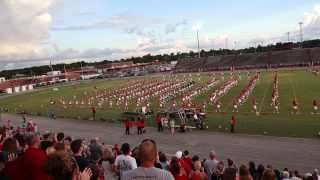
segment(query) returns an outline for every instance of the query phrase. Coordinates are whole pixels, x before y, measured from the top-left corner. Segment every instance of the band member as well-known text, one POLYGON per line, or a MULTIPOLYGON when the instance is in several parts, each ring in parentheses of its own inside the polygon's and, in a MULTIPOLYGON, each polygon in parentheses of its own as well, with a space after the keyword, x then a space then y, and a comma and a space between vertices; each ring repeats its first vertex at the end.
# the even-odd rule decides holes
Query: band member
POLYGON ((292 102, 292 106, 293 112, 291 113, 296 114, 298 113, 298 104, 296 99, 295 98, 292 102))
POLYGON ((236 99, 233 103, 233 111, 231 112, 238 112, 238 105, 236 101, 236 99))
POLYGON ((157 115, 156 120, 157 126, 158 124, 158 132, 162 132, 163 130, 163 124, 162 119, 160 115, 157 115))
POLYGON ((92 117, 94 121, 96 118, 96 108, 94 106, 91 108, 92 113, 92 117))
POLYGON ((316 113, 314 114, 318 113, 318 104, 317 100, 313 100, 313 110, 314 112, 312 113, 316 113))
POLYGON ((234 133, 236 124, 237 124, 237 121, 234 116, 232 116, 230 122, 230 132, 233 133, 234 133))
POLYGON ((279 106, 280 104, 278 100, 275 100, 274 103, 273 107, 274 107, 273 113, 275 114, 279 114, 279 106))
POLYGON ((221 109, 222 105, 220 101, 216 104, 216 112, 221 112, 221 109))
POLYGON ((253 112, 257 113, 257 103, 255 99, 253 99, 252 104, 252 108, 253 112))

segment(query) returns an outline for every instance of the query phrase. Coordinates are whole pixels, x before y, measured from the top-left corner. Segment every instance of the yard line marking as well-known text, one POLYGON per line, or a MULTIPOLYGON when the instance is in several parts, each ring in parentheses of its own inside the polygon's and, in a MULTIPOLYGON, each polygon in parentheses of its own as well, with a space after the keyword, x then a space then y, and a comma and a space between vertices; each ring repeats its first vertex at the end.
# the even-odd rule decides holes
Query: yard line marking
POLYGON ((261 103, 260 102, 261 105, 259 109, 259 111, 260 113, 264 104, 265 96, 266 98, 267 91, 269 91, 272 86, 272 83, 271 86, 270 86, 267 88, 266 89, 263 96, 261 103))

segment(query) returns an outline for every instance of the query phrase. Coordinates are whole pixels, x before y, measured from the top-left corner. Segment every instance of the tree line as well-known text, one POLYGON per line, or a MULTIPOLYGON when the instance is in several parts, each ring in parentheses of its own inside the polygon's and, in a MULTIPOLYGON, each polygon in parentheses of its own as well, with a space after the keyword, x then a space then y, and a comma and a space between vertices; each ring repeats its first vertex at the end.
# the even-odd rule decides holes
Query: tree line
MULTIPOLYGON (((219 49, 201 50, 200 53, 201 57, 218 56, 237 54, 250 53, 257 53, 274 51, 285 50, 290 50, 296 48, 307 48, 320 47, 320 39, 313 40, 309 40, 307 41, 294 43, 294 42, 279 43, 263 46, 259 45, 256 47, 252 47, 241 49, 233 50, 235 49, 219 49)), ((190 51, 188 52, 181 52, 166 54, 161 54, 155 55, 147 54, 143 56, 137 57, 132 57, 124 59, 120 59, 118 62, 127 62, 131 61, 136 64, 137 63, 145 63, 152 62, 156 60, 163 62, 178 61, 190 58, 194 58, 198 56, 198 52, 190 51)), ((41 66, 37 66, 19 69, 9 70, 5 70, 0 72, 0 77, 4 77, 8 79, 14 78, 18 74, 29 76, 36 76, 45 74, 49 71, 51 71, 51 67, 48 65, 41 66)), ((98 66, 106 65, 112 63, 112 62, 108 60, 97 62, 87 62, 81 61, 73 63, 67 64, 64 63, 52 65, 52 69, 62 71, 66 68, 67 69, 79 69, 83 66, 98 66)))

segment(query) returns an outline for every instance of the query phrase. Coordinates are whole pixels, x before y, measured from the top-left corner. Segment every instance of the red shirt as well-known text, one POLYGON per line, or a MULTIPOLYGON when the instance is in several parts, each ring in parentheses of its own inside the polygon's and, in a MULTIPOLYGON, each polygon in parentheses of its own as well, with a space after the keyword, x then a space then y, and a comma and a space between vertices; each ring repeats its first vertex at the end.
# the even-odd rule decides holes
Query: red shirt
POLYGON ((144 128, 145 127, 145 123, 144 120, 142 120, 138 122, 138 127, 144 128))
POLYGON ((232 118, 230 121, 231 126, 232 125, 236 125, 237 122, 235 118, 232 118))
POLYGON ((21 173, 22 177, 26 177, 22 179, 42 180, 46 180, 50 178, 49 177, 43 170, 45 162, 46 162, 47 158, 46 154, 41 150, 37 148, 30 148, 26 150, 26 151, 21 157, 21 158, 19 161, 18 167, 19 171, 16 171, 20 173, 21 173))
POLYGON ((96 113, 96 108, 94 107, 92 107, 92 113, 96 113))
POLYGON ((187 159, 181 159, 179 160, 182 167, 185 171, 188 176, 189 174, 190 173, 192 169, 192 165, 190 165, 187 159))
POLYGON ((206 174, 201 172, 195 172, 193 173, 192 174, 190 180, 207 180, 208 179, 206 174))
POLYGON ((161 123, 161 117, 159 116, 157 117, 156 118, 156 123, 161 123))
POLYGON ((173 177, 175 178, 173 179, 178 180, 188 180, 187 176, 183 175, 177 175, 173 177))

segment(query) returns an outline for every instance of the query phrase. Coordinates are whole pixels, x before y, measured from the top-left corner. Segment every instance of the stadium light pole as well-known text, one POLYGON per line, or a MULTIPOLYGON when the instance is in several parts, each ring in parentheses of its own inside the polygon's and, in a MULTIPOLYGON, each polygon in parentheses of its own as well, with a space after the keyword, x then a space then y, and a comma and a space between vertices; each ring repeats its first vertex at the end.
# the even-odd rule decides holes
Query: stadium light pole
POLYGON ((290 41, 290 32, 287 32, 287 39, 289 43, 290 41))
POLYGON ((299 22, 300 34, 300 40, 301 46, 302 48, 303 36, 303 27, 302 29, 303 22, 299 22))
POLYGON ((199 60, 201 58, 200 51, 200 47, 199 34, 199 30, 198 28, 196 32, 197 34, 197 41, 198 55, 199 60))

